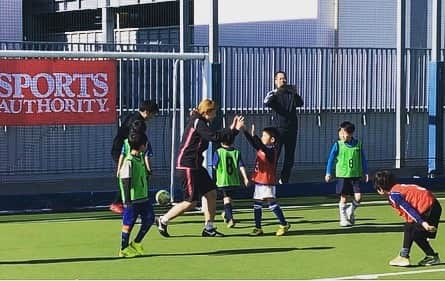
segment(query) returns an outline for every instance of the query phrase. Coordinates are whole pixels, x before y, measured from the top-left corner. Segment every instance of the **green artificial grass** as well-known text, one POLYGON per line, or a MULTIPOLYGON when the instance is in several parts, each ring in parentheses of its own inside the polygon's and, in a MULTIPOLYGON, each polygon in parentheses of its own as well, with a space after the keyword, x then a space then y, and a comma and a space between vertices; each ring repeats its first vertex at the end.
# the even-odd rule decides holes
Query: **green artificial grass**
MULTIPOLYGON (((235 208, 244 207, 248 210, 235 212, 235 217, 239 222, 234 229, 227 229, 218 214, 217 228, 228 236, 220 237, 200 237, 204 217, 199 213, 183 215, 169 224, 170 239, 160 236, 154 225, 143 242, 147 255, 138 258, 124 259, 117 257, 120 241, 121 218, 107 211, 74 213, 18 215, 0 215, 1 240, 0 257, 0 279, 310 279, 343 277, 372 274, 381 274, 425 270, 444 270, 406 275, 381 275, 377 279, 442 279, 445 275, 445 264, 429 267, 396 268, 388 265, 388 261, 397 255, 401 247, 403 222, 388 204, 363 204, 356 212, 356 226, 344 229, 338 225, 337 199, 333 197, 300 197, 281 199, 283 206, 299 205, 299 208, 285 208, 283 212, 292 226, 287 236, 278 237, 274 234, 278 227, 277 220, 267 208, 263 208, 263 228, 266 235, 259 237, 249 237, 248 233, 253 229, 253 214, 250 210, 251 202, 247 200, 235 202, 235 208), (332 206, 317 206, 331 202, 332 206)), ((432 241, 433 248, 445 257, 445 233, 440 226, 437 240, 432 241)), ((410 260, 414 264, 424 256, 414 244, 410 260)), ((383 200, 377 196, 366 196, 364 201, 383 200)), ((136 225, 133 235, 139 230, 136 225)))

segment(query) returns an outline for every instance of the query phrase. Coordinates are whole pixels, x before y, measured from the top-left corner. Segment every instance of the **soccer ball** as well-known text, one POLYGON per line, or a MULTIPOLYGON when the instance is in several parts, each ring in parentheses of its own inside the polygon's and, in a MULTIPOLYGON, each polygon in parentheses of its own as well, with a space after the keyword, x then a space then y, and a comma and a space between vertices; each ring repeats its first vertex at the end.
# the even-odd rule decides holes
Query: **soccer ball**
POLYGON ((166 190, 160 190, 156 193, 155 198, 156 202, 160 205, 167 205, 170 201, 170 193, 166 190))

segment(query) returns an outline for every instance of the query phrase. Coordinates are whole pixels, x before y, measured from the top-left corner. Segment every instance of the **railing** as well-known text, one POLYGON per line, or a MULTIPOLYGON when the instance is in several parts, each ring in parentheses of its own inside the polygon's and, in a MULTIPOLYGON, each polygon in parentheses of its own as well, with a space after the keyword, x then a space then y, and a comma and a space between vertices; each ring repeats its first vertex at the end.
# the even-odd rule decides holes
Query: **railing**
MULTIPOLYGON (((395 110, 396 82, 395 72, 396 64, 396 48, 288 48, 266 47, 241 47, 223 46, 218 49, 222 66, 222 92, 223 100, 222 107, 227 111, 250 113, 262 113, 268 110, 263 105, 264 94, 273 88, 273 73, 279 69, 286 71, 289 83, 295 84, 305 102, 300 112, 314 113, 326 111, 333 112, 391 112, 395 110)), ((173 76, 163 70, 170 67, 140 59, 122 61, 124 106, 128 109, 137 109, 137 102, 130 102, 137 97, 147 97, 147 91, 154 91, 161 102, 163 108, 171 110, 171 99, 172 87, 170 82, 173 76)), ((430 59, 430 49, 406 49, 406 103, 407 111, 425 111, 427 106, 427 85, 428 75, 427 66, 430 59)), ((81 51, 126 51, 149 52, 177 52, 179 47, 171 45, 122 44, 31 42, 0 42, 0 51, 13 49, 30 50, 81 51)), ((196 79, 197 66, 192 64, 189 68, 191 88, 187 94, 190 96, 189 104, 194 105, 201 95, 201 81, 196 79)), ((203 46, 194 46, 193 51, 206 52, 207 48, 203 46)))
MULTIPOLYGON (((336 137, 335 127, 346 118, 357 124, 357 137, 363 139, 370 162, 389 167, 394 159, 394 146, 395 75, 396 49, 356 48, 310 48, 234 47, 226 46, 219 49, 222 72, 222 108, 229 117, 236 113, 248 114, 249 122, 255 122, 259 128, 268 124, 268 109, 263 106, 264 94, 273 88, 273 72, 279 69, 287 71, 289 83, 296 85, 306 104, 300 110, 300 128, 296 157, 296 167, 319 168, 323 166, 331 143, 336 137)), ((79 173, 112 174, 113 166, 108 151, 117 126, 72 126, 12 127, 0 132, 0 175, 5 175, 4 181, 22 180, 26 176, 34 177, 42 173, 44 177, 51 174, 75 176, 79 173), (64 163, 55 165, 53 154, 47 151, 54 152, 64 163), (87 140, 94 140, 96 146, 90 144, 87 140)), ((118 73, 119 105, 118 112, 122 115, 137 110, 140 101, 146 99, 156 99, 161 107, 161 115, 150 121, 150 135, 154 137, 152 141, 157 153, 153 164, 159 175, 167 174, 170 166, 172 125, 172 113, 180 110, 177 104, 173 103, 173 62, 169 60, 154 60, 139 58, 126 58, 119 61, 118 73)), ((407 49, 405 54, 406 66, 406 108, 410 115, 410 123, 407 127, 407 161, 417 166, 426 163, 427 152, 426 139, 426 121, 428 68, 430 49, 407 49)), ((178 47, 166 45, 97 44, 31 42, 0 42, 0 52, 8 49, 66 51, 82 50, 94 52, 113 51, 156 51, 175 52, 178 47)), ((202 97, 203 62, 193 61, 186 64, 187 73, 186 104, 194 107, 202 97)), ((249 164, 255 156, 250 147, 242 144, 243 153, 249 164)), ((207 47, 194 46, 194 51, 205 52, 207 47)))

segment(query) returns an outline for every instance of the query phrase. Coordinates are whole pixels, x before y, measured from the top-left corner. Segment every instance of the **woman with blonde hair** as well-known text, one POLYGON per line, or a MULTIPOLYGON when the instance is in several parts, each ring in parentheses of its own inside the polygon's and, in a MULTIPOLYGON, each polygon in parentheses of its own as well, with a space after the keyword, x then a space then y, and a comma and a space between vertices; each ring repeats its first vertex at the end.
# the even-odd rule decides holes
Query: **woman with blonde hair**
POLYGON ((229 129, 223 129, 219 131, 214 130, 209 126, 211 121, 216 117, 217 110, 217 106, 216 102, 209 99, 204 99, 192 113, 185 130, 179 150, 177 161, 176 168, 182 180, 184 191, 184 200, 174 206, 165 214, 155 220, 160 234, 166 237, 170 236, 167 230, 167 226, 169 222, 189 209, 194 208, 199 200, 204 197, 206 201, 206 208, 203 208, 205 220, 205 225, 201 235, 205 237, 222 236, 224 235, 217 231, 214 225, 214 220, 216 209, 216 186, 214 182, 203 165, 203 152, 208 149, 209 142, 214 142, 219 143, 226 135, 235 136, 244 125, 244 117, 240 116, 235 116, 229 129))

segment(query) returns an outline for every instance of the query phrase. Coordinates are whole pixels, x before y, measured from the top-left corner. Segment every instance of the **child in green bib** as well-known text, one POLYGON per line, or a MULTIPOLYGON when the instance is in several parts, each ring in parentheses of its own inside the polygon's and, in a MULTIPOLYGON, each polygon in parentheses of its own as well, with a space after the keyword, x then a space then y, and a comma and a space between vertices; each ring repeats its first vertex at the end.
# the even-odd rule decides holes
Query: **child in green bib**
POLYGON ((235 226, 236 222, 233 217, 232 197, 235 190, 241 186, 241 181, 240 176, 242 176, 244 184, 247 187, 249 181, 245 167, 239 150, 233 147, 234 136, 224 136, 221 142, 221 147, 214 152, 213 159, 213 167, 215 171, 217 190, 222 192, 223 196, 224 210, 222 214, 224 221, 227 223, 227 227, 231 228, 235 226))
POLYGON ((367 163, 362 142, 354 138, 353 134, 355 130, 355 125, 348 121, 341 123, 338 130, 339 140, 333 144, 329 156, 326 169, 325 181, 328 182, 332 180, 333 169, 335 165, 335 176, 337 179, 336 191, 340 196, 339 208, 340 218, 340 226, 345 227, 352 226, 355 222, 355 210, 359 205, 361 200, 360 181, 363 177, 367 183, 369 179, 367 163), (350 206, 347 202, 347 196, 354 196, 350 206))

